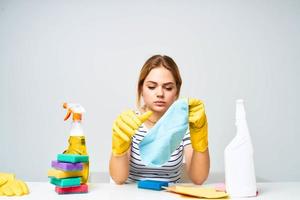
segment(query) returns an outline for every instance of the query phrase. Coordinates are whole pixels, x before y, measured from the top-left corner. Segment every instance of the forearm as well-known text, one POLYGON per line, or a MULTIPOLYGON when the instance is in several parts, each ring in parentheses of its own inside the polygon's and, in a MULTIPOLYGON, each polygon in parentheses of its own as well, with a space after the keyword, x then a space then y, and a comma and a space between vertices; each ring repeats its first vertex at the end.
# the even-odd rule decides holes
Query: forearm
POLYGON ((111 179, 112 178, 115 182, 117 184, 122 184, 127 180, 129 173, 129 161, 128 152, 121 156, 117 156, 111 155, 109 166, 111 179))
POLYGON ((201 184, 207 179, 209 172, 210 166, 210 162, 209 153, 208 149, 204 152, 198 152, 194 150, 193 151, 190 163, 187 170, 190 178, 195 184, 201 184))

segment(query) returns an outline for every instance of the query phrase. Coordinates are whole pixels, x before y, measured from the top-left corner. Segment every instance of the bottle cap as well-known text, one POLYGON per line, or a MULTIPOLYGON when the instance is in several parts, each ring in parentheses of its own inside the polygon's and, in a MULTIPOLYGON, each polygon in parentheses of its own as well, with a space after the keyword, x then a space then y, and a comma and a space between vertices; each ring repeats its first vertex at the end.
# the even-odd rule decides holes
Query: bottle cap
POLYGON ((237 99, 236 102, 236 120, 241 119, 245 119, 246 117, 246 115, 244 107, 244 100, 242 99, 237 99))

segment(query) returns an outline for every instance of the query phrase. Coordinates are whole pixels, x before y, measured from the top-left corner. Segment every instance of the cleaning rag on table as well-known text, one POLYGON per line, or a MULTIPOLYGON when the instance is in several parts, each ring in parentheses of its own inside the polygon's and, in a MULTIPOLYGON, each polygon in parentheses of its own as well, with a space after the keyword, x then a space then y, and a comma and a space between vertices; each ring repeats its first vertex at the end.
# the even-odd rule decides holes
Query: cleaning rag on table
POLYGON ((170 158, 172 154, 181 143, 186 132, 189 126, 188 119, 188 99, 179 99, 172 104, 166 112, 155 125, 155 126, 151 128, 139 145, 140 153, 142 161, 146 166, 153 167, 159 167, 166 163, 170 158))
POLYGON ((169 192, 178 193, 178 194, 185 195, 189 197, 195 197, 203 199, 228 199, 228 195, 227 193, 223 191, 219 191, 214 188, 208 188, 200 186, 193 186, 175 185, 177 186, 172 186, 164 188, 169 192))

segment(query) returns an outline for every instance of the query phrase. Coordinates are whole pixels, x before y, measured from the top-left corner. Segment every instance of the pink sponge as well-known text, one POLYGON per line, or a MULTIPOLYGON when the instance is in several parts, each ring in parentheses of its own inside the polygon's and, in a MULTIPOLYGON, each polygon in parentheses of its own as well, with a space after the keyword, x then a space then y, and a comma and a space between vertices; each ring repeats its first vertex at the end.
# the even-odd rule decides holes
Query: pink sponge
POLYGON ((87 193, 88 191, 88 185, 86 184, 81 184, 80 186, 64 187, 64 188, 57 186, 55 187, 55 191, 59 194, 67 194, 82 193, 87 193))

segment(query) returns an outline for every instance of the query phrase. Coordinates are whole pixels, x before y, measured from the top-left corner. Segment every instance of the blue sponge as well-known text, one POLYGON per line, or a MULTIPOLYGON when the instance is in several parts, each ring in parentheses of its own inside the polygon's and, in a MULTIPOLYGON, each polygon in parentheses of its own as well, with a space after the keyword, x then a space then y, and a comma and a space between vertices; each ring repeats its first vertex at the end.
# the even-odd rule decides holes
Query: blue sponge
POLYGON ((86 155, 69 154, 68 154, 58 154, 57 156, 57 160, 61 162, 76 163, 83 162, 87 162, 89 161, 89 157, 86 155))
POLYGON ((59 179, 54 177, 50 177, 50 183, 51 183, 57 186, 63 187, 80 186, 81 180, 81 178, 80 177, 66 178, 59 179))
POLYGON ((162 186, 166 186, 166 187, 168 186, 168 182, 164 181, 148 180, 142 180, 138 182, 138 188, 148 189, 155 190, 161 190, 163 189, 162 186))

